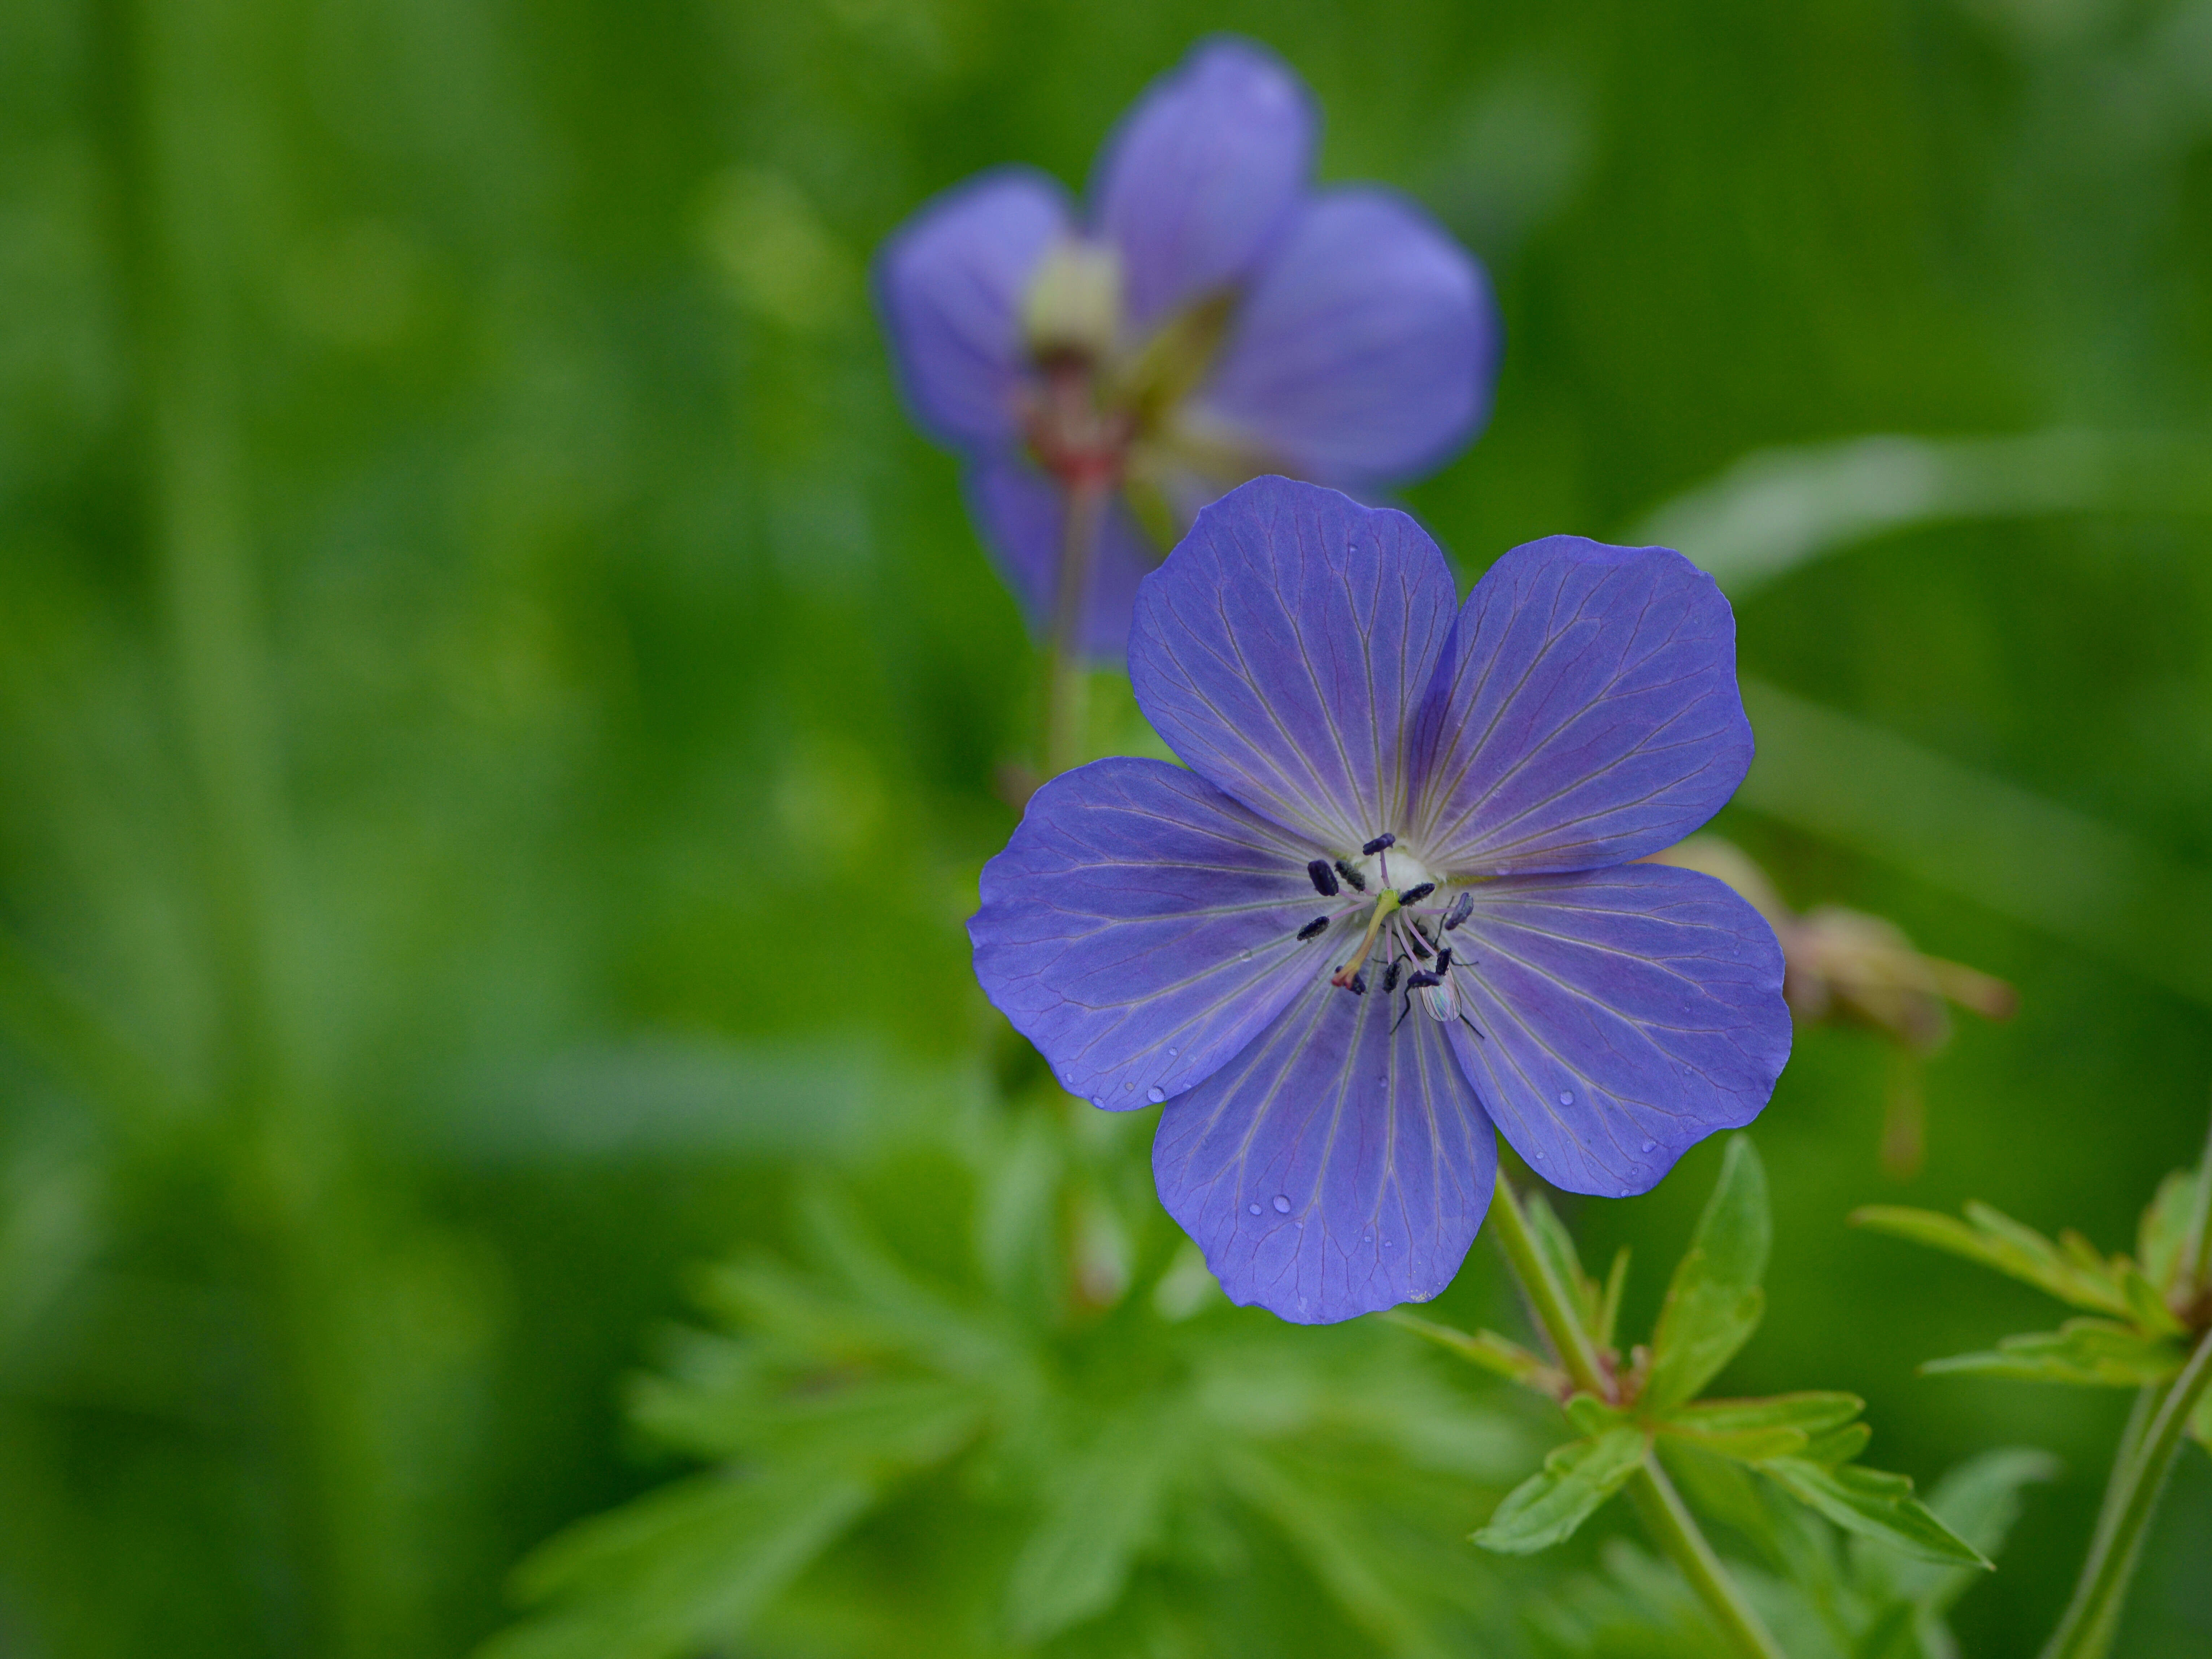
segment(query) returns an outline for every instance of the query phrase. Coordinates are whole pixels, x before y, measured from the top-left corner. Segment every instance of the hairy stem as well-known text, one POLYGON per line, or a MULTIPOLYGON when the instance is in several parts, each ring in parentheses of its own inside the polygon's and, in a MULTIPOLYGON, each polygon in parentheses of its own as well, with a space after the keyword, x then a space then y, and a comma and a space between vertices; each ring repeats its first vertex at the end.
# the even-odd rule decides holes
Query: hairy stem
POLYGON ((2110 1651, 2148 1527, 2182 1443, 2189 1419, 2212 1379, 2212 1331, 2197 1342, 2180 1376, 2166 1391, 2134 1456, 2124 1444, 2100 1527, 2074 1595, 2058 1626, 2042 1651, 2042 1659, 2100 1659, 2110 1651))
POLYGON ((1048 780, 1068 769, 1079 762, 1088 699, 1088 670, 1081 636, 1099 536, 1110 489, 1103 481, 1084 480, 1070 485, 1067 493, 1061 552, 1056 581, 1054 617, 1048 653, 1045 720, 1042 756, 1042 776, 1048 780))
MULTIPOLYGON (((1782 1650, 1744 1597, 1652 1452, 1647 1451, 1644 1463, 1626 1488, 1649 1536, 1678 1566, 1738 1654, 1747 1659, 1784 1659, 1782 1650)), ((1525 1295, 1575 1386, 1609 1401, 1614 1390, 1590 1334, 1573 1305, 1571 1289, 1561 1284, 1540 1254, 1509 1181, 1501 1169, 1487 1218, 1525 1295)))

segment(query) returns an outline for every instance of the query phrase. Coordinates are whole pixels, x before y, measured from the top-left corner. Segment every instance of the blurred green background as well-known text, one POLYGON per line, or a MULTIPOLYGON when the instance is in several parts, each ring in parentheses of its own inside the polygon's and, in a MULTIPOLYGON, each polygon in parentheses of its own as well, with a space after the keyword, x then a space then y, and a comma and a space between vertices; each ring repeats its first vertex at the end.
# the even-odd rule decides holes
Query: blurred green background
MULTIPOLYGON (((1012 820, 990 778, 1030 729, 1031 652, 962 514, 955 465, 902 422, 866 299, 870 250, 931 191, 1012 158, 1079 182, 1116 113, 1206 31, 1243 29, 1285 53, 1326 107, 1322 173, 1412 191, 1489 264, 1509 330, 1495 418, 1472 451, 1408 496, 1469 578, 1518 540, 1665 526, 1735 592, 1762 763, 1719 826, 1765 861, 1792 903, 1851 903, 2020 987, 2015 1022, 1963 1027, 1928 1072, 1925 1168, 1900 1182, 1877 1164, 1889 1058, 1869 1035, 1810 1030, 1756 1130, 1778 1195, 1771 1316, 1726 1383, 1863 1392, 1879 1464, 1925 1479, 1989 1446, 2047 1446, 2066 1464, 1956 1620, 1969 1654, 2033 1653, 2077 1565, 2124 1399, 1912 1373, 1916 1362, 2051 1322, 2033 1292, 1843 1225, 1856 1203, 1988 1201, 2122 1249, 2157 1178, 2202 1146, 2212 1047, 2212 4, 2206 0, 1856 0, 1039 7, 984 0, 8 0, 0 43, 0 1654, 462 1655, 516 1616, 510 1574, 550 1534, 684 1472, 719 1442, 631 1425, 623 1378, 684 1360, 701 1263, 751 1256, 714 1316, 760 1323, 781 1262, 838 1255, 837 1203, 883 1224, 882 1260, 927 1278, 969 1190, 1006 1191, 1033 1140, 1066 1189, 1036 1237, 1104 1261, 1101 1304, 1174 1256, 1145 1188, 1147 1126, 1066 1125, 969 977, 962 919, 1012 820)), ((1070 1652, 1283 1650, 1515 1652, 1565 1561, 1507 1571, 1459 1540, 1541 1449, 1544 1424, 1384 1332, 1288 1333, 1260 1313, 1191 1309, 1204 1287, 1134 1296, 1078 1331, 1048 1295, 1032 1321, 1076 1399, 1109 1372, 1141 1432, 1159 1377, 1310 1362, 1337 1419, 1420 1396, 1343 1443, 1459 1425, 1475 1437, 1395 1486, 1314 1474, 1336 1509, 1253 1545, 1200 1532, 1143 1540, 1138 1575, 1186 1646, 1062 1620, 1070 1652), (1429 1600, 1361 1577, 1360 1547, 1426 1563, 1429 1600)), ((1028 1652, 1053 1620, 941 1612, 992 1601, 1025 1488, 989 1458, 910 1488, 735 1653, 1028 1652)), ((2212 1461, 2189 1451, 2160 1522, 2122 1647, 2149 1659, 2212 1653, 2212 1461)), ((1646 1199, 1569 1206, 1591 1259, 1635 1246, 1629 1324, 1644 1327, 1717 1164, 1709 1146, 1646 1199)), ((1438 1316, 1521 1328, 1482 1244, 1438 1316)), ((1008 1224, 974 1305, 1018 1304, 1024 1231, 1008 1224)))

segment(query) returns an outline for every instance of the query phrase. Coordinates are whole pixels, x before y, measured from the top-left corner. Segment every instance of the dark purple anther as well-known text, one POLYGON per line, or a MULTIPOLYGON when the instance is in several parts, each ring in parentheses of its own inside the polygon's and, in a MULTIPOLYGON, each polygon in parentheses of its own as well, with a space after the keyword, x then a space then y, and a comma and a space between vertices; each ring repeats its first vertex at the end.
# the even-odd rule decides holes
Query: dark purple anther
POLYGON ((1418 970, 1407 976, 1406 984, 1408 989, 1427 988, 1442 983, 1442 978, 1438 974, 1425 970, 1418 970))
POLYGON ((1364 856, 1372 856, 1395 844, 1395 834, 1386 832, 1364 844, 1360 851, 1364 856))
POLYGON ((1471 893, 1462 891, 1454 902, 1445 915, 1443 925, 1446 932, 1455 929, 1466 921, 1473 907, 1473 897, 1471 893))
POLYGON ((1365 881, 1346 859, 1337 859, 1334 863, 1335 872, 1356 891, 1364 892, 1365 889, 1365 881))
POLYGON ((1314 939, 1329 927, 1330 918, 1322 916, 1315 919, 1300 928, 1297 935, 1297 939, 1302 942, 1314 939))
POLYGON ((1328 860, 1316 858, 1307 865, 1307 872, 1316 890, 1325 897, 1337 896, 1341 889, 1328 860))
POLYGON ((1417 903, 1431 895, 1436 890, 1436 883, 1426 882, 1401 891, 1399 896, 1401 905, 1410 905, 1417 903))
POLYGON ((1363 973, 1355 973, 1348 983, 1348 988, 1356 995, 1364 995, 1367 989, 1367 982, 1363 973))
POLYGON ((1439 951, 1435 962, 1435 971, 1440 975, 1448 974, 1451 969, 1453 954, 1450 948, 1447 947, 1439 951))
POLYGON ((1399 961, 1393 961, 1386 968, 1382 982, 1382 989, 1386 994, 1395 991, 1401 973, 1401 966, 1399 961))

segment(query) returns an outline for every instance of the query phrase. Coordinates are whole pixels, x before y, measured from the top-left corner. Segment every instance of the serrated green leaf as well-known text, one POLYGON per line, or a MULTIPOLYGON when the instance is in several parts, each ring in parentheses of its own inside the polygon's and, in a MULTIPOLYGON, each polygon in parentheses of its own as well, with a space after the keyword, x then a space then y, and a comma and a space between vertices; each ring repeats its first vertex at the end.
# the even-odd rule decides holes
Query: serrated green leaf
MULTIPOLYGON (((2002 1448, 1979 1455, 1947 1472, 1927 1497, 1927 1507, 1958 1536, 1991 1559, 1999 1553, 2020 1511, 2021 1487, 2057 1478, 2059 1462, 2045 1452, 2025 1448, 2002 1448)), ((1973 1570, 1905 1559, 1874 1547, 1857 1547, 1853 1555, 1853 1576, 1862 1589, 1875 1600, 1899 1600, 1925 1615, 1940 1615, 1978 1579, 1973 1570)))
POLYGON ((1848 1394, 1808 1392, 1761 1399, 1705 1401, 1681 1407, 1655 1425, 1661 1432, 1674 1435, 1731 1460, 1756 1464, 1783 1455, 1806 1455, 1816 1436, 1824 1436, 1848 1423, 1863 1409, 1863 1401, 1848 1394))
POLYGON ((1470 1334, 1395 1310, 1382 1316, 1388 1322, 1412 1332, 1485 1369, 1556 1399, 1566 1391, 1570 1382, 1565 1375, 1529 1349, 1486 1329, 1470 1334))
POLYGON ((1827 1467, 1833 1467, 1853 1460, 1863 1452, 1871 1436, 1871 1429, 1864 1423, 1854 1423, 1812 1437, 1802 1456, 1803 1461, 1827 1467))
POLYGON ((2130 1327, 2104 1320, 2080 1319, 2067 1322, 2057 1333, 2027 1334, 2002 1339, 1996 1352, 1967 1354, 1926 1362, 1919 1368, 1923 1374, 1973 1374, 2086 1386, 2135 1387, 2168 1381, 2179 1371, 2185 1358, 2176 1343, 2143 1336, 2130 1327))
POLYGON ((1851 1213, 1850 1223, 1965 1257, 2033 1285, 2068 1303, 2096 1312, 2127 1316, 2132 1311, 2124 1293, 2103 1268, 2094 1272, 2069 1258, 2049 1239, 1981 1203, 1968 1204, 1965 1220, 1918 1209, 1882 1206, 1864 1207, 1851 1213))
POLYGON ((1764 1471, 1799 1500, 1847 1531, 1890 1546, 1917 1559, 1948 1565, 1989 1568, 1992 1565, 1972 1546, 1952 1532, 1912 1495, 1912 1484, 1908 1477, 1848 1464, 1831 1467, 1801 1457, 1784 1457, 1763 1465, 1764 1471))
POLYGON ((1503 1553, 1530 1553, 1565 1540, 1636 1473, 1646 1452, 1644 1432, 1633 1426, 1621 1425, 1595 1437, 1558 1448, 1547 1456, 1543 1469, 1507 1495, 1486 1526, 1472 1536, 1476 1544, 1503 1553))
POLYGON ((1770 1247, 1771 1223, 1764 1170, 1747 1136, 1731 1136, 1718 1182, 1670 1285, 1653 1341, 1653 1363, 1645 1395, 1651 1410, 1662 1415, 1693 1399, 1750 1338, 1763 1315, 1764 1294, 1759 1285, 1770 1247))
POLYGON ((2181 1259, 2197 1205, 2200 1176, 2195 1170, 2177 1170, 2166 1175, 2140 1220, 2136 1255, 2144 1275, 2153 1285, 2162 1291, 2172 1288, 2182 1265, 2181 1259))

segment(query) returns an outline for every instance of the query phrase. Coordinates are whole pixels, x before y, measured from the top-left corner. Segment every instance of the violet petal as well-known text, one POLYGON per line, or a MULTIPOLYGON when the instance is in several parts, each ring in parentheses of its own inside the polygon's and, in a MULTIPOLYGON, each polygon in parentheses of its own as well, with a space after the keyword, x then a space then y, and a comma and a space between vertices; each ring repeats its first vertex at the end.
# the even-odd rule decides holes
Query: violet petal
POLYGON ((1355 999, 1317 979, 1262 1035, 1204 1084, 1167 1104, 1154 1144, 1154 1170, 1161 1201, 1194 1241, 1232 1302, 1259 1304, 1296 1323, 1322 1323, 1435 1296, 1455 1274, 1486 1210, 1493 1187, 1497 1154, 1492 1127, 1450 1052, 1444 1030, 1416 1008, 1393 1038, 1398 1000, 1375 993, 1355 999))
POLYGON ((1322 979, 1352 932, 1349 919, 1330 934, 1301 942, 1297 932, 1324 908, 1306 872, 1312 848, 1250 812, 1194 774, 1155 760, 1121 758, 1097 762, 1047 782, 1033 797, 1007 848, 983 867, 981 908, 969 924, 976 972, 988 996, 1042 1052, 1066 1091, 1115 1110, 1144 1106, 1190 1088, 1243 1048, 1308 981, 1322 979))
POLYGON ((1244 303, 1217 373, 1200 396, 1204 411, 1253 436, 1304 476, 1346 486, 1410 475, 1437 465, 1466 441, 1487 412, 1502 339, 1487 283, 1477 262, 1414 204, 1387 191, 1361 188, 1323 191, 1301 209, 1244 303))
POLYGON ((1594 869, 1626 862, 1672 844, 1710 818, 1741 784, 1753 754, 1753 738, 1736 685, 1733 612, 1711 578, 1671 549, 1612 547, 1576 537, 1555 536, 1515 549, 1496 562, 1468 597, 1423 703, 1411 747, 1416 803, 1411 841, 1433 868, 1480 874, 1594 869))
POLYGON ((1457 589, 1439 550, 1413 520, 1395 510, 1366 508, 1334 491, 1270 476, 1245 483, 1200 513, 1191 533, 1139 588, 1129 648, 1132 685, 1142 709, 1168 744, 1199 773, 1274 821, 1309 836, 1330 854, 1349 854, 1382 830, 1401 826, 1406 795, 1403 731, 1449 629, 1457 589))
POLYGON ((1780 994, 1784 959, 1771 928, 1751 906, 1720 881, 1678 867, 1637 864, 1598 872, 1511 878, 1477 885, 1471 915, 1454 934, 1458 1000, 1468 1019, 1448 1028, 1459 1060, 1502 1134, 1540 1176, 1566 1190, 1617 1196, 1650 1190, 1689 1146, 1712 1133, 1747 1124, 1765 1104, 1790 1050, 1790 1019, 1780 994))
POLYGON ((1132 325, 1147 329, 1170 309, 1246 277, 1287 221, 1309 176, 1318 118, 1305 88, 1279 60, 1251 43, 1225 39, 1205 44, 1148 88, 1103 150, 1094 187, 1097 229, 1119 249, 1123 259, 1126 303, 1132 325))
POLYGON ((1072 228, 1071 204, 1059 184, 1031 168, 1007 167, 993 170, 947 191, 923 207, 885 244, 876 263, 875 288, 902 385, 918 423, 942 442, 970 449, 1014 443, 1018 437, 1017 398, 1027 362, 1019 317, 1027 289, 1049 246, 1072 228))

